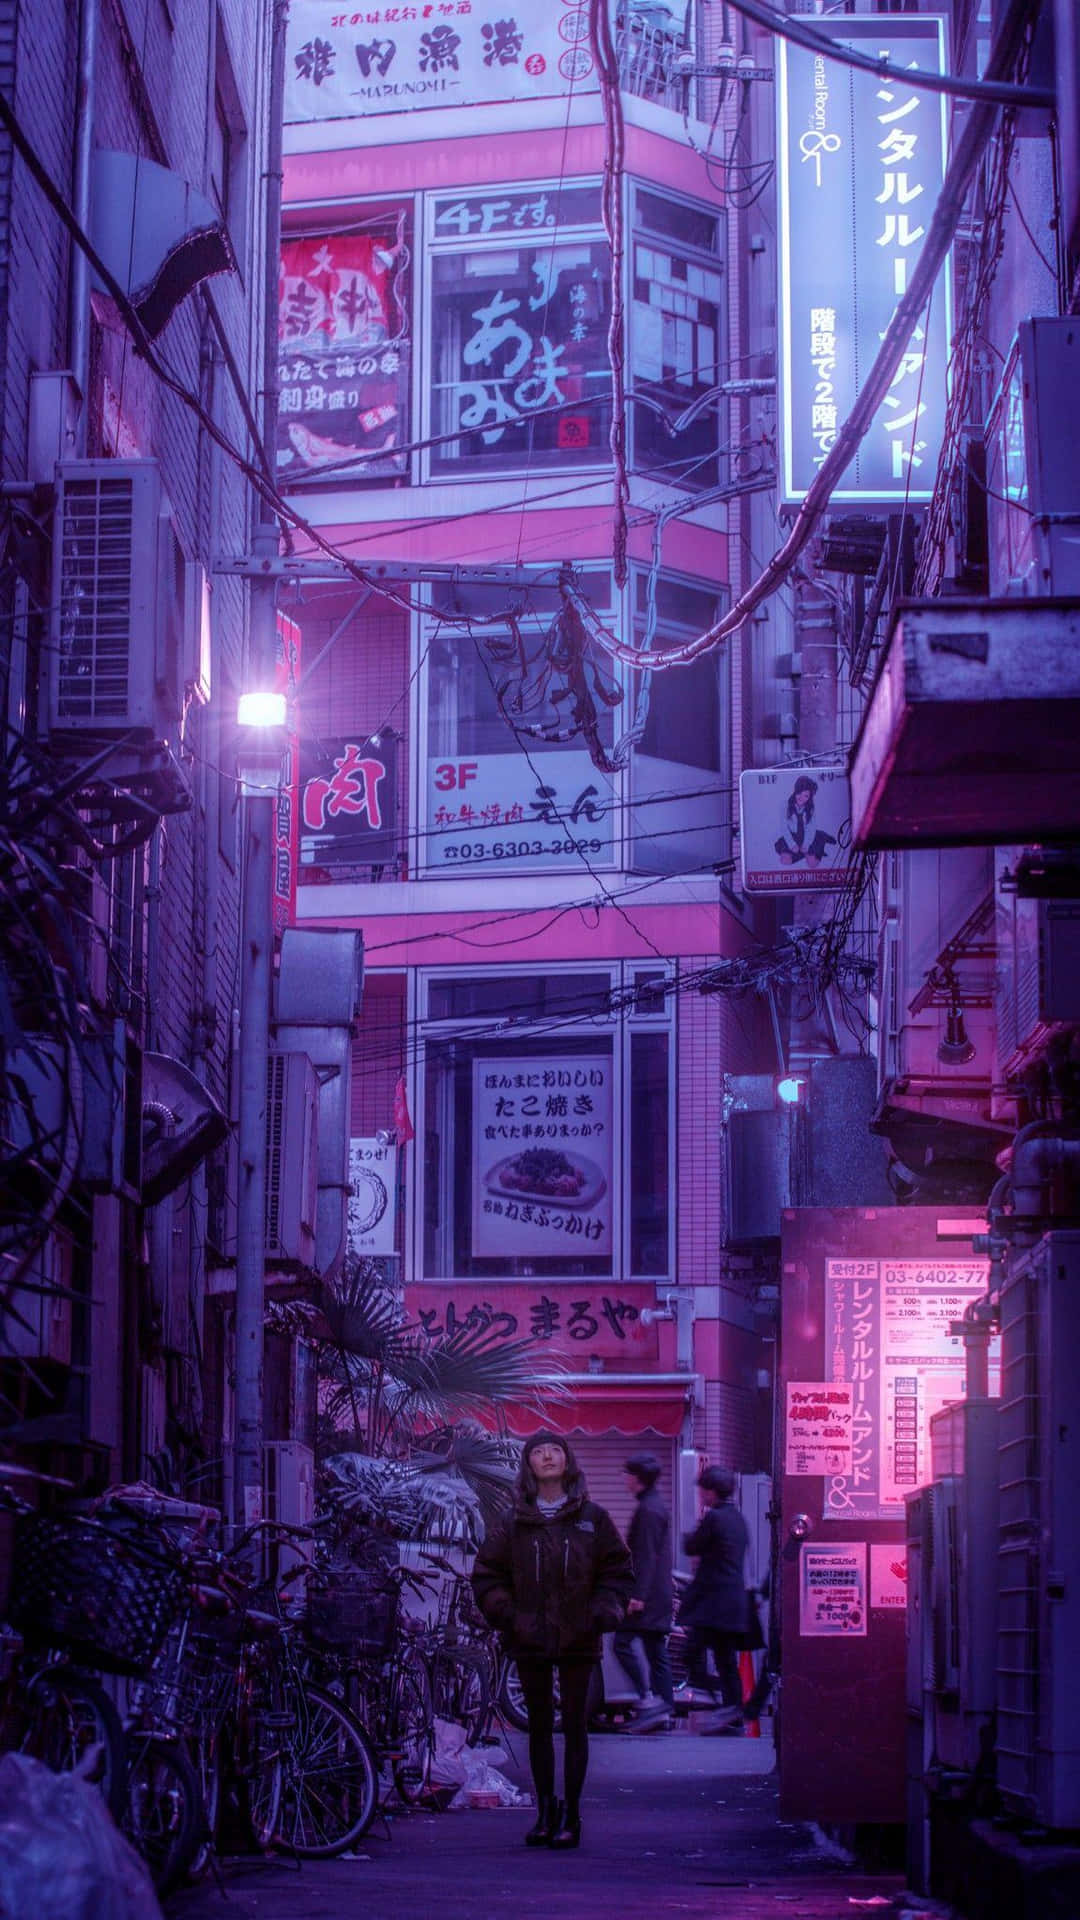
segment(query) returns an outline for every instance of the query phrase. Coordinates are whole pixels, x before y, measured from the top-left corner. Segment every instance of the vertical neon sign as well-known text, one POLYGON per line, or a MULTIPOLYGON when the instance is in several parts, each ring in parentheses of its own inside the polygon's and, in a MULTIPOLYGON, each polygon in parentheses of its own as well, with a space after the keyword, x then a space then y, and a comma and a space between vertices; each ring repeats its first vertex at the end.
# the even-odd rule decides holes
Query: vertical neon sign
MULTIPOLYGON (((781 494, 789 502, 802 500, 849 413, 917 259, 944 176, 946 149, 945 99, 891 77, 878 77, 782 40, 778 42, 780 281, 779 297, 781 494)), ((951 295, 947 268, 895 374, 892 386, 833 499, 839 503, 924 502, 931 496, 946 407, 951 295)), ((814 30, 897 64, 945 72, 945 22, 936 16, 814 19, 814 30)))

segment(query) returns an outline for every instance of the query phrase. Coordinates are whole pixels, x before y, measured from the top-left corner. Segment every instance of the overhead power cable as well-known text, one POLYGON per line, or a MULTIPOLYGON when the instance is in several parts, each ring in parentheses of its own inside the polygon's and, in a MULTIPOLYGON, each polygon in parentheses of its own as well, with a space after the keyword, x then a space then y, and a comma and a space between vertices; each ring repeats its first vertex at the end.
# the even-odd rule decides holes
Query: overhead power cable
MULTIPOLYGON (((911 274, 909 287, 898 303, 871 368, 850 413, 803 500, 789 534, 758 577, 721 619, 692 641, 644 654, 640 648, 621 641, 604 626, 577 589, 568 568, 561 589, 576 609, 594 643, 615 660, 654 671, 688 664, 743 626, 752 613, 783 584, 812 538, 837 484, 853 459, 887 393, 951 246, 977 166, 995 125, 999 102, 983 98, 972 106, 947 170, 921 252, 911 274)), ((990 55, 986 72, 992 79, 1012 70, 1022 48, 1030 14, 1029 0, 1010 0, 990 55)), ((745 10, 750 0, 732 0, 745 10)))
MULTIPOLYGON (((913 86, 961 100, 1007 106, 1054 109, 1057 100, 1054 90, 1021 85, 990 77, 990 64, 983 79, 946 75, 894 62, 887 57, 867 54, 820 30, 804 17, 782 13, 765 0, 728 0, 733 9, 758 26, 808 50, 882 78, 899 79, 913 86)), ((886 37, 890 28, 884 18, 881 25, 882 37, 886 37)))

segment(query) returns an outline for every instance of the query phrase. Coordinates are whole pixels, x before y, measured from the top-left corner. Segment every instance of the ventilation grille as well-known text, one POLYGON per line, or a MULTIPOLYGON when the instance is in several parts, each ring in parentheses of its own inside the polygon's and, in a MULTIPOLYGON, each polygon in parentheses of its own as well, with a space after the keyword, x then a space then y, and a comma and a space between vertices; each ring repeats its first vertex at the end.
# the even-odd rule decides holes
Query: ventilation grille
POLYGON ((132 578, 134 551, 134 486, 130 476, 69 481, 64 486, 61 528, 60 601, 61 637, 57 715, 60 723, 125 723, 129 709, 129 681, 132 646, 132 578))
POLYGON ((282 1243, 282 1213, 286 1093, 287 1084, 286 1057, 280 1053, 271 1055, 268 1066, 266 1210, 266 1246, 268 1251, 280 1252, 282 1243))

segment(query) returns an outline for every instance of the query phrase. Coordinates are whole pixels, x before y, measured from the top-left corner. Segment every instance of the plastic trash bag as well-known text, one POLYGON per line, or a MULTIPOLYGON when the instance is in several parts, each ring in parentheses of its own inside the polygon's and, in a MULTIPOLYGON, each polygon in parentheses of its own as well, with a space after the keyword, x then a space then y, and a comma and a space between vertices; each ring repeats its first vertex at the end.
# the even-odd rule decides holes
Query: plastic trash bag
POLYGON ((473 1794, 482 1795, 487 1803, 501 1807, 526 1807, 532 1804, 531 1796, 518 1788, 497 1769, 508 1758, 505 1749, 498 1747, 473 1748, 466 1746, 461 1749, 459 1757, 464 1768, 464 1780, 450 1804, 451 1811, 474 1806, 473 1794))
POLYGON ((428 1786, 434 1789, 448 1787, 457 1789, 464 1785, 466 1778, 464 1755, 467 1737, 466 1729, 460 1724, 436 1717, 434 1724, 434 1747, 428 1775, 428 1786))
POLYGON ((10 1753, 0 1758, 0 1920, 163 1920, 146 1867, 114 1825, 99 1790, 76 1773, 55 1773, 29 1756, 10 1753))

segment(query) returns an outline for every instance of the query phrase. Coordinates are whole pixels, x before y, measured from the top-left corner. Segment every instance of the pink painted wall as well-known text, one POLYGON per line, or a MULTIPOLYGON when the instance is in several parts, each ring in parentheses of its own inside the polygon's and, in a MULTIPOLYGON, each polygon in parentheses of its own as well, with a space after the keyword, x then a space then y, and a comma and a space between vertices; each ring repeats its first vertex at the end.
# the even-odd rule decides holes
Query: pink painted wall
MULTIPOLYGON (((594 175, 603 172, 605 133, 600 124, 584 127, 534 129, 470 135, 447 139, 317 153, 295 153, 285 158, 284 197, 286 211, 302 203, 326 205, 425 189, 485 187, 493 183, 594 175)), ((626 128, 626 171, 656 184, 665 184, 718 206, 722 198, 710 186, 701 162, 681 138, 671 140, 628 124, 626 128)))
MULTIPOLYGON (((362 567, 366 556, 381 562, 397 559, 445 564, 477 563, 514 564, 558 560, 610 560, 613 514, 609 500, 559 509, 534 507, 522 512, 517 481, 506 506, 453 512, 454 490, 444 485, 449 513, 428 519, 380 521, 375 525, 368 519, 321 525, 321 532, 362 567)), ((716 584, 728 583, 728 544, 726 534, 677 520, 664 531, 663 564, 716 584)), ((651 559, 652 512, 631 508, 630 552, 633 558, 646 563, 651 559)), ((535 501, 552 492, 589 488, 589 477, 548 473, 533 480, 529 491, 535 501)), ((313 522, 319 513, 317 496, 303 507, 313 522)), ((297 552, 313 551, 311 542, 297 535, 297 552)), ((357 513, 362 512, 363 494, 357 495, 357 513)), ((607 476, 595 490, 609 490, 607 476)))
MULTIPOLYGON (((516 960, 541 963, 587 959, 656 958, 656 952, 673 957, 700 951, 706 934, 713 953, 730 955, 746 949, 748 937, 739 923, 712 905, 627 906, 623 912, 586 905, 563 910, 552 927, 550 905, 535 910, 501 909, 488 898, 479 902, 468 883, 462 891, 472 895, 472 904, 450 913, 348 914, 336 910, 331 916, 334 926, 362 928, 367 959, 372 966, 467 965, 474 968, 484 963, 484 922, 497 921, 488 928, 493 963, 506 965, 506 914, 513 913, 515 935, 523 943, 515 950, 516 960)), ((318 888, 300 888, 297 923, 308 926, 322 925, 318 888)))

